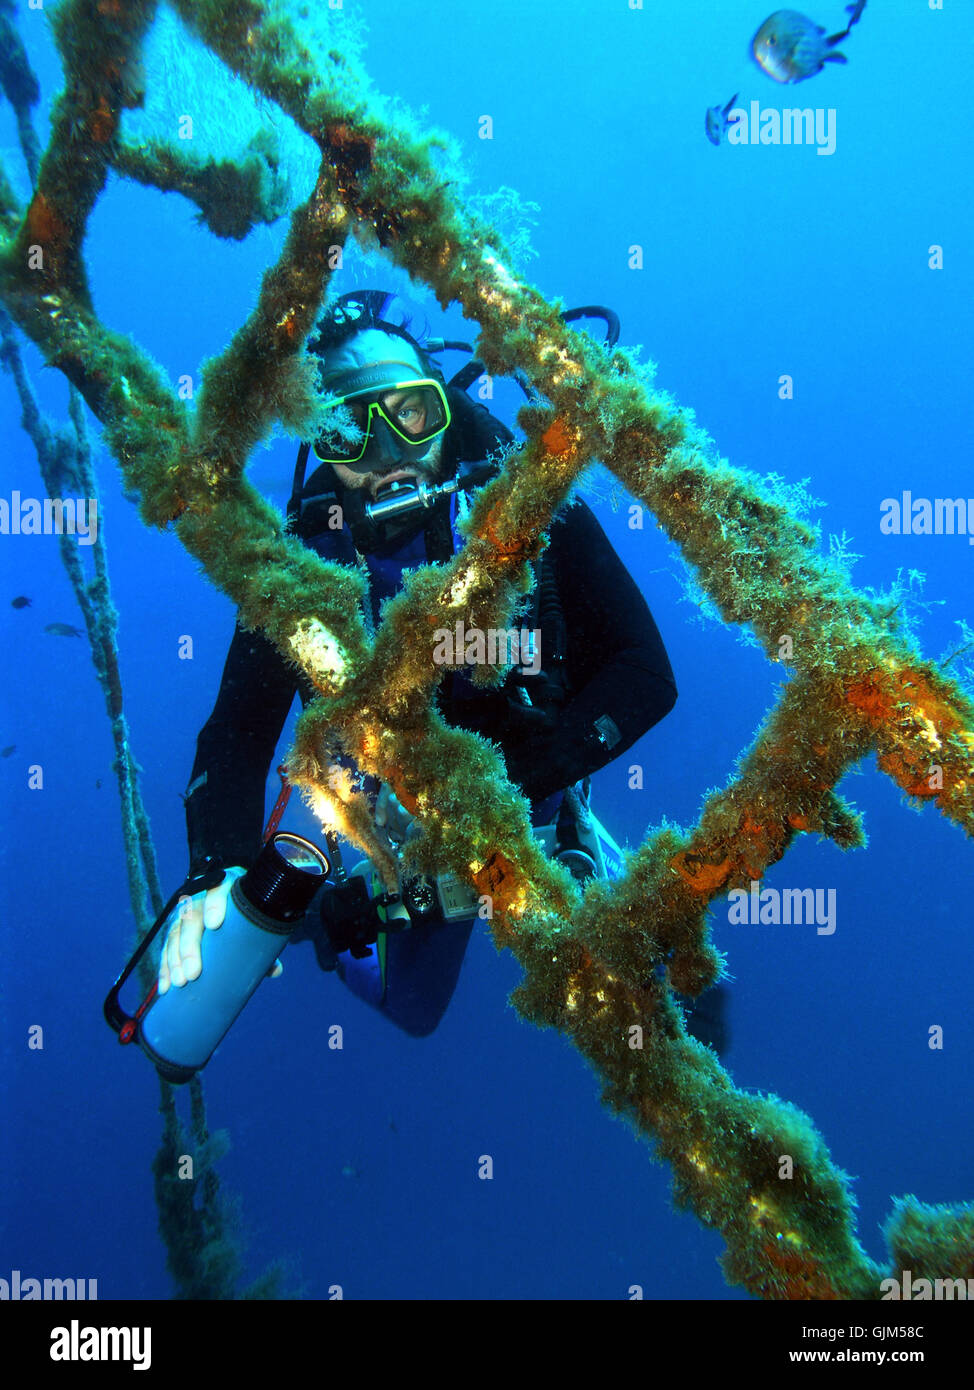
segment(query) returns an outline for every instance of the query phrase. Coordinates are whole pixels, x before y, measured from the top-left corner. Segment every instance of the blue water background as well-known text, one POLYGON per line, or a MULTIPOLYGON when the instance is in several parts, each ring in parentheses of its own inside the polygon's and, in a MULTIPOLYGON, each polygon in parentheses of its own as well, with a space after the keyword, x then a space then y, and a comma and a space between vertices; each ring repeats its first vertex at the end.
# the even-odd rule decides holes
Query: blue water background
MULTIPOLYGON (((928 576, 914 620, 927 655, 960 646, 959 618, 973 621, 968 538, 881 536, 878 509, 883 497, 971 495, 969 94, 973 7, 873 0, 838 64, 798 89, 778 88, 746 61, 746 44, 768 5, 695 0, 630 10, 624 0, 496 0, 491 5, 370 1, 345 7, 367 18, 372 78, 457 136, 477 190, 509 186, 540 206, 528 276, 549 296, 616 307, 626 344, 643 344, 663 387, 690 407, 735 465, 810 483, 823 532, 851 536, 857 585, 883 587, 913 567, 928 576), (740 90, 743 101, 836 108, 838 147, 830 158, 810 148, 710 146, 703 134, 704 109, 740 90), (944 245, 945 270, 927 269, 930 244, 944 245), (795 378, 794 401, 777 399, 780 374, 795 378), (493 116, 493 140, 477 138, 481 115, 493 116), (644 269, 628 268, 632 245, 643 246, 644 269)), ((563 1037, 524 1025, 505 1002, 520 970, 477 932, 451 1008, 433 1038, 406 1039, 317 971, 307 946, 286 953, 284 980, 262 987, 205 1073, 210 1125, 229 1130, 233 1147, 219 1167, 226 1191, 240 1197, 248 1274, 283 1256, 306 1297, 403 1298, 625 1298, 634 1284, 649 1298, 731 1298, 716 1263, 722 1241, 670 1206, 667 1171, 599 1103, 599 1083, 563 1037), (494 1180, 477 1180, 481 1154, 493 1156, 494 1180), (332 1024, 344 1027, 344 1050, 326 1046, 332 1024)), ((8 662, 0 743, 18 748, 2 763, 3 1211, 0 1274, 97 1278, 100 1297, 168 1297, 149 1169, 159 1134, 156 1079, 142 1056, 119 1049, 99 1013, 132 933, 107 718, 84 643, 43 634, 46 622, 81 623, 52 538, 4 537, 0 638, 8 662), (27 791, 27 766, 44 767, 44 791, 27 791), (44 1050, 27 1049, 28 1028, 43 1026, 44 1050), (15 612, 7 600, 22 591, 34 606, 15 612)), ((779 1094, 810 1114, 855 1185, 862 1242, 878 1258, 891 1193, 939 1203, 973 1197, 971 846, 931 808, 917 815, 870 760, 840 788, 865 815, 870 849, 844 855, 832 844, 801 837, 767 882, 837 890, 838 928, 730 926, 718 903, 714 934, 732 973, 730 1068, 738 1084, 779 1094), (927 1046, 932 1024, 944 1027, 943 1051, 927 1046)), ((186 872, 182 803, 197 734, 214 701, 234 615, 171 535, 147 532, 120 493, 115 465, 98 449, 102 510, 118 612, 126 709, 167 893, 186 872), (194 637, 194 660, 176 659, 182 635, 194 637)), ((598 514, 648 598, 671 653, 681 697, 671 716, 596 780, 597 809, 618 839, 634 845, 664 816, 691 826, 707 789, 723 784, 776 696, 783 671, 686 601, 675 551, 656 528, 628 529, 626 506, 598 514), (644 789, 628 790, 627 768, 642 764, 644 789)), ((95 305, 111 328, 133 334, 174 379, 221 349, 247 312, 285 224, 233 245, 215 241, 183 201, 114 181, 92 219, 88 244, 95 305)), ((6 494, 43 495, 9 377, 1 377, 6 494)), ((295 446, 282 438, 254 458, 252 479, 282 504, 295 446)), ((23 11, 31 55, 51 91, 56 65, 38 15, 23 11)), ((47 408, 65 419, 64 383, 26 353, 47 408)), ((815 17, 835 29, 840 6, 814 0, 815 17)), ((5 110, 0 139, 15 168, 15 132, 5 110)), ((516 395, 501 391, 496 409, 510 418, 516 395)))

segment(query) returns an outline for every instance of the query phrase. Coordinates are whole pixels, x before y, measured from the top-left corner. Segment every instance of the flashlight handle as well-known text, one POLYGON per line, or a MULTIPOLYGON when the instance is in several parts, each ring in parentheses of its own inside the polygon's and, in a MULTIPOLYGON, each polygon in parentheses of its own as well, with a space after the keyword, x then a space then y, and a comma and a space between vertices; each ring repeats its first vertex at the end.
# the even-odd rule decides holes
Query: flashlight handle
POLYGON ((183 898, 216 886, 224 880, 225 872, 216 860, 208 858, 196 872, 191 871, 190 875, 166 903, 153 925, 146 933, 107 995, 102 1008, 106 1021, 120 1037, 121 1041, 128 1042, 132 1040, 134 1024, 145 1010, 145 1004, 136 1015, 129 1015, 121 1005, 119 998, 121 990, 160 931, 167 923, 178 902, 183 898))
POLYGON ((288 942, 296 921, 283 923, 267 916, 249 901, 238 878, 231 888, 224 923, 215 931, 205 932, 201 944, 202 974, 156 1000, 139 1024, 139 1042, 166 1078, 175 1082, 186 1079, 207 1062, 288 942))

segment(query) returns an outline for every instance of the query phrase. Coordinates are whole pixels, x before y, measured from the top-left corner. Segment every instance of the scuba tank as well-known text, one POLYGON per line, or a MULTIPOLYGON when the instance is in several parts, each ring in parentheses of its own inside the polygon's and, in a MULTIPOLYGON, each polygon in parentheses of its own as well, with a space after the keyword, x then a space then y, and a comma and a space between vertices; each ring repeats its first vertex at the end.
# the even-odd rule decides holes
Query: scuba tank
POLYGON ((105 999, 104 1011, 107 1022, 118 1033, 121 1044, 137 1041, 165 1080, 177 1084, 187 1081, 204 1066, 282 950, 329 871, 329 861, 311 842, 291 833, 277 833, 266 842, 251 868, 233 879, 223 924, 216 930, 204 929, 201 944, 202 971, 198 978, 159 997, 156 984, 135 1014, 127 1015, 118 1002, 119 991, 159 931, 171 921, 172 913, 181 898, 217 886, 225 877, 224 870, 212 865, 188 880, 169 901, 105 999))

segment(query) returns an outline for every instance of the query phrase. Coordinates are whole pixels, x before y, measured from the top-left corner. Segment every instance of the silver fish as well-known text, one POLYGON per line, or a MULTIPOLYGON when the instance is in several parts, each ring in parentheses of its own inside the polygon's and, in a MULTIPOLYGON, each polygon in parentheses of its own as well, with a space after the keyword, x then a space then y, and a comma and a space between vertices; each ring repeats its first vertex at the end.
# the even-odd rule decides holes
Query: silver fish
POLYGON ((719 104, 707 109, 705 127, 708 139, 718 147, 725 132, 740 121, 740 115, 730 117, 730 113, 737 101, 739 94, 735 94, 722 109, 719 104))
POLYGON ((847 58, 834 47, 848 36, 852 28, 861 18, 867 0, 858 0, 846 7, 849 18, 845 29, 828 37, 824 28, 799 12, 787 9, 776 11, 760 27, 751 42, 751 53, 758 65, 774 80, 780 83, 795 83, 816 75, 827 62, 847 63, 847 58))

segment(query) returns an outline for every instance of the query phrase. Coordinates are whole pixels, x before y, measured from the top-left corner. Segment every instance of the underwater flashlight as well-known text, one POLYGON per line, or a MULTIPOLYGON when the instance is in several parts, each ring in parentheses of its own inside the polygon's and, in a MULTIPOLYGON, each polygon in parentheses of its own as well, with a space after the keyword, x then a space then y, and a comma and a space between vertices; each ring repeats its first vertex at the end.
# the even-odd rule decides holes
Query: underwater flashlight
POLYGON ((159 930, 169 923, 180 897, 216 886, 226 876, 219 869, 191 880, 172 898, 138 948, 105 1001, 105 1016, 123 1043, 138 1041, 163 1078, 175 1084, 186 1082, 204 1066, 276 959, 329 871, 329 861, 314 844, 296 835, 278 832, 264 845, 252 867, 234 881, 228 895, 225 919, 218 929, 204 930, 201 945, 201 976, 158 997, 155 985, 134 1016, 126 1015, 119 1004, 118 992, 159 930))

